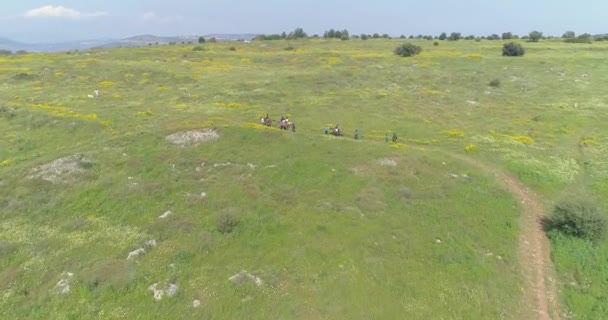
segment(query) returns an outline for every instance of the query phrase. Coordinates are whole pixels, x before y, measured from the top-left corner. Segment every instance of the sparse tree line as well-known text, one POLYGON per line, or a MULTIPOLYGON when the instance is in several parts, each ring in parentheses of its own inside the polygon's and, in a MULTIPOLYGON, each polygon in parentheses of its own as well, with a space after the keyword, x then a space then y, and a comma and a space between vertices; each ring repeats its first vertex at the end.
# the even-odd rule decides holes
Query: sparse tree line
MULTIPOLYGON (((548 36, 539 31, 532 31, 526 35, 520 36, 507 31, 501 34, 492 34, 485 36, 480 36, 470 35, 464 36, 458 32, 453 32, 449 34, 445 32, 435 36, 429 35, 400 35, 398 39, 413 39, 459 41, 460 40, 473 40, 477 41, 486 40, 525 40, 529 42, 539 42, 540 40, 555 39, 559 39, 560 37, 548 36)), ((331 29, 324 32, 322 36, 316 34, 309 36, 304 32, 302 28, 298 28, 289 33, 284 32, 280 34, 268 34, 270 35, 261 34, 256 36, 255 40, 280 40, 285 39, 290 40, 297 39, 312 38, 335 39, 348 40, 352 38, 364 40, 373 39, 391 39, 396 38, 386 34, 365 34, 355 35, 344 29, 331 29)), ((586 33, 577 36, 573 31, 568 31, 561 36, 565 42, 572 43, 590 43, 594 41, 608 41, 608 34, 598 35, 593 35, 586 33)))

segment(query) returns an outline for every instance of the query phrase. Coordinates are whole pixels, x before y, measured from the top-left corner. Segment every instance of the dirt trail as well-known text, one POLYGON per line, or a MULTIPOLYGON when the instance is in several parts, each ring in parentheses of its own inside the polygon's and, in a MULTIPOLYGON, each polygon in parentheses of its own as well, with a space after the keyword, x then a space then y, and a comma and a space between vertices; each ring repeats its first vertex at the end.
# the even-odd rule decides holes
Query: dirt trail
POLYGON ((513 196, 520 202, 523 209, 520 219, 519 257, 525 277, 524 299, 525 309, 522 316, 524 319, 555 320, 561 320, 559 309, 556 289, 553 274, 554 274, 550 258, 550 245, 542 226, 542 219, 544 215, 544 209, 541 199, 514 177, 499 169, 490 167, 471 158, 454 154, 449 154, 453 157, 475 166, 493 174, 505 185, 513 196))

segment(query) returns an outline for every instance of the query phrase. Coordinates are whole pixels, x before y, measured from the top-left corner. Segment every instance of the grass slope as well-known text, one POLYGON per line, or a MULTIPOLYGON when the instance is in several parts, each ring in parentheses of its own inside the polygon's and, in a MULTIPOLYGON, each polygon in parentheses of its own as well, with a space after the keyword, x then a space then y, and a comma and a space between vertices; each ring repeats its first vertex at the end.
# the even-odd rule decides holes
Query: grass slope
MULTIPOLYGON (((391 54, 400 40, 347 41, 295 41, 291 51, 283 41, 243 44, 208 44, 205 51, 192 51, 192 46, 170 46, 54 54, 31 54, 0 57, 0 135, 0 254, 0 308, 4 318, 148 318, 154 315, 177 319, 204 316, 211 318, 518 318, 522 311, 522 274, 516 256, 519 207, 497 182, 435 150, 462 153, 467 145, 471 156, 506 167, 550 201, 563 197, 569 188, 587 189, 601 196, 607 194, 606 131, 602 126, 606 104, 600 85, 606 82, 606 44, 578 45, 549 42, 526 44, 527 54, 524 58, 501 58, 501 42, 421 42, 425 52, 407 60, 391 54), (29 178, 33 168, 76 153, 91 161, 82 163, 83 171, 55 183, 29 178), (179 148, 164 141, 173 132, 214 127, 221 136, 218 141, 179 148), (260 129, 255 123, 267 111, 275 119, 284 113, 297 123, 297 133, 260 129), (156 302, 148 288, 152 283, 179 285, 177 296, 156 302), (263 286, 231 284, 228 278, 244 269, 264 280, 263 286), (238 221, 233 233, 223 234, 217 230, 218 218, 230 214, 238 221), (323 128, 337 122, 346 130, 347 138, 335 139, 322 135, 323 128), (159 244, 138 259, 126 261, 126 256, 152 238, 159 244), (69 294, 58 294, 55 287, 65 271, 74 273, 69 294), (385 145, 384 136, 397 131, 401 144, 385 145), (356 127, 361 131, 363 143, 349 139, 356 127), (493 78, 502 81, 499 89, 487 86, 493 78), (167 209, 175 213, 169 219, 157 219, 167 209), (98 87, 101 98, 87 98, 98 87), (381 165, 382 159, 395 161, 396 166, 381 165), (203 303, 198 309, 191 306, 194 298, 203 303)), ((562 278, 562 303, 566 313, 583 318, 606 317, 606 271, 601 262, 608 249, 605 243, 593 248, 569 239, 555 238, 554 260, 562 278)))

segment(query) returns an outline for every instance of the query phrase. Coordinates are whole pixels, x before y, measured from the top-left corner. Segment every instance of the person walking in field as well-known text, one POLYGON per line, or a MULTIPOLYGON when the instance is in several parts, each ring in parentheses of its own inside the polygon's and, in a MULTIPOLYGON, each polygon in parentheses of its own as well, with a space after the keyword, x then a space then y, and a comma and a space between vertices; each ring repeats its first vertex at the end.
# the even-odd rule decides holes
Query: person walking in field
POLYGON ((355 140, 359 140, 359 133, 358 129, 355 129, 354 138, 355 140))
POLYGON ((398 137, 397 137, 396 133, 393 133, 392 140, 393 143, 397 143, 397 141, 398 137))

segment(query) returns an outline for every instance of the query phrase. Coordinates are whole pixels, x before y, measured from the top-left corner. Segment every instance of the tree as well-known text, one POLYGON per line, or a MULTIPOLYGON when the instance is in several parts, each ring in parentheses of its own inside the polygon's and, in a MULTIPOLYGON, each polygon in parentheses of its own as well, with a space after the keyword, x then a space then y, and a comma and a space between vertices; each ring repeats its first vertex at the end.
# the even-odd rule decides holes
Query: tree
POLYGON ((376 39, 380 38, 380 35, 378 33, 374 33, 372 37, 372 38, 376 39))
POLYGON ((567 39, 573 39, 577 36, 576 35, 574 31, 569 31, 565 32, 562 36, 562 38, 567 39))
POLYGON ((532 42, 538 42, 542 37, 543 33, 541 33, 543 32, 533 31, 529 33, 529 41, 532 42))
POLYGON ((440 34, 439 39, 440 40, 446 40, 447 38, 447 34, 444 32, 440 34))
POLYGON ((287 38, 292 39, 298 39, 307 38, 307 35, 302 28, 296 28, 294 31, 290 32, 290 33, 287 37, 287 38))
POLYGON ((577 37, 573 38, 568 38, 564 40, 565 42, 570 43, 592 43, 593 41, 593 37, 591 34, 585 33, 586 34, 582 34, 577 37))
POLYGON ((365 34, 361 34, 360 37, 362 40, 368 40, 368 36, 365 34))
POLYGON ((456 32, 452 32, 449 37, 448 40, 451 41, 456 41, 461 39, 461 33, 456 32))
POLYGON ((411 56, 419 54, 422 50, 422 48, 418 46, 414 45, 410 43, 406 43, 396 48, 394 51, 395 54, 404 57, 411 57, 411 56))
POLYGON ((487 37, 489 38, 486 39, 491 40, 500 40, 501 38, 502 37, 497 34, 493 34, 487 37))
POLYGON ((204 37, 202 36, 200 36, 198 40, 198 43, 201 44, 205 43, 206 41, 204 37))
POLYGON ((511 32, 505 32, 506 33, 503 33, 501 38, 503 39, 501 40, 509 40, 513 38, 513 36, 511 32))
POLYGON ((389 39, 390 39, 390 36, 388 34, 384 34, 383 33, 382 38, 389 39))
POLYGON ((510 42, 512 43, 508 43, 504 44, 502 51, 503 52, 503 56, 515 57, 516 56, 522 56, 526 53, 525 52, 524 48, 518 43, 510 42))
POLYGON ((287 36, 286 32, 282 32, 280 36, 282 40, 283 39, 286 39, 287 37, 287 36))
POLYGON ((218 40, 214 37, 213 37, 209 39, 209 42, 212 43, 216 43, 217 41, 218 40))

